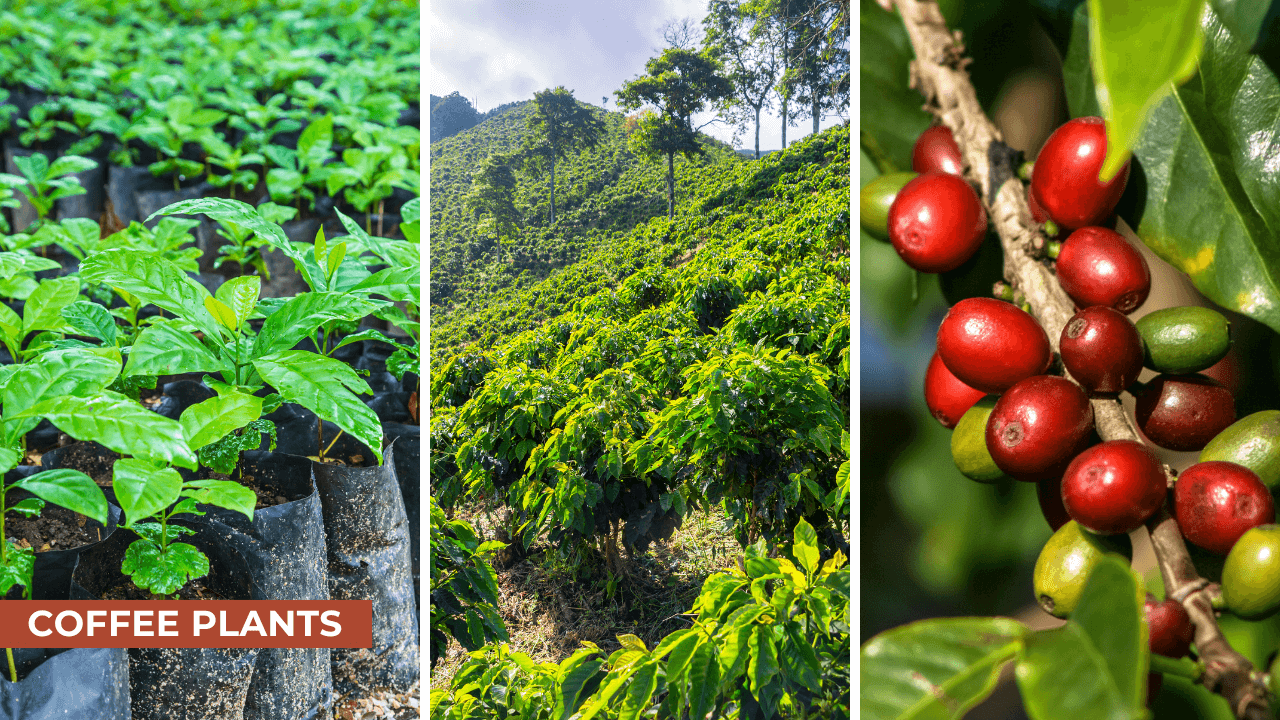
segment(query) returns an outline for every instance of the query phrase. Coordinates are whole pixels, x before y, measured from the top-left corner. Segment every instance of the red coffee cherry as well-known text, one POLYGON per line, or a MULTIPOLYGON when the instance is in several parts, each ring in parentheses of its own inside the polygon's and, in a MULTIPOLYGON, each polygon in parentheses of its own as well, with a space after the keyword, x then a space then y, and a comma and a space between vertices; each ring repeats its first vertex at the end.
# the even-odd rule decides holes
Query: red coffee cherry
POLYGON ((993 459, 1001 470, 1017 479, 1037 481, 1060 465, 1070 461, 1090 435, 1094 419, 1089 399, 1079 386, 1062 377, 1039 375, 1022 380, 1007 390, 997 402, 988 420, 986 442, 993 459))
POLYGON ((1062 498, 1062 478, 1061 474, 1056 474, 1037 481, 1037 498, 1044 517, 1054 532, 1071 520, 1065 508, 1062 498))
POLYGON ((1250 528, 1276 521, 1273 499, 1267 488, 1253 471, 1237 464, 1221 461, 1210 461, 1195 464, 1183 471, 1174 486, 1175 516, 1183 535, 1189 542, 1219 555, 1227 555, 1238 538, 1250 528))
POLYGON ((1180 658, 1188 655, 1194 636, 1195 628, 1189 615, 1181 604, 1171 599, 1161 602, 1148 592, 1144 605, 1144 611, 1149 627, 1149 646, 1151 652, 1173 658, 1180 658))
POLYGON ((940 325, 937 337, 937 352, 950 371, 965 384, 987 393, 999 394, 1023 379, 1046 372, 1052 361, 1052 353, 1046 333, 1032 316, 1012 304, 992 298, 971 298, 963 300, 952 307, 940 325))
POLYGON ((1106 185, 1098 180, 1106 152, 1107 141, 1103 119, 1095 117, 1084 117, 1071 120, 1058 128, 1046 142, 1035 161, 1031 181, 1031 190, 1044 212, 1059 225, 1072 230, 1091 225, 1100 225, 1110 217, 1124 190, 1129 174, 1129 163, 1106 185))
POLYGON ((1036 200, 1034 194, 1028 193, 1027 199, 1029 208, 1033 219, 1036 223, 1043 223, 1049 218, 1036 200))
POLYGON ((912 169, 918 173, 938 172, 962 176, 964 163, 961 152, 950 129, 944 125, 935 125, 923 132, 915 144, 912 155, 912 169))
POLYGON ((1068 514, 1082 527, 1101 535, 1128 533, 1138 528, 1163 505, 1167 493, 1166 478, 1161 464, 1154 454, 1140 443, 1128 439, 1101 443, 1083 451, 1072 460, 1062 480, 1062 500, 1068 514))
POLYGON ((1236 419, 1233 396, 1223 385, 1203 374, 1186 375, 1160 375, 1150 381, 1137 397, 1135 416, 1141 430, 1153 443, 1167 449, 1181 451, 1198 451, 1236 419))
POLYGON ((927 367, 924 383, 924 394, 927 406, 934 417, 946 428, 953 429, 967 410, 986 394, 967 385, 958 379, 949 371, 935 352, 927 367))
POLYGON ((888 228, 890 242, 907 265, 921 272, 938 273, 957 268, 975 254, 987 231, 987 214, 974 189, 961 177, 944 173, 930 173, 919 176, 901 188, 889 209, 888 228))
POLYGON ((1151 281, 1149 268, 1141 253, 1131 245, 1117 232, 1101 227, 1083 227, 1070 234, 1063 243, 1055 267, 1059 282, 1079 308, 1097 305, 1112 307, 1125 314, 1133 313, 1146 299, 1150 290, 1151 281))
POLYGON ((1064 327, 1060 339, 1060 352, 1064 366, 1088 393, 1114 394, 1126 389, 1136 381, 1143 367, 1143 345, 1141 337, 1134 324, 1123 314, 1109 307, 1093 306, 1077 312, 1064 327))

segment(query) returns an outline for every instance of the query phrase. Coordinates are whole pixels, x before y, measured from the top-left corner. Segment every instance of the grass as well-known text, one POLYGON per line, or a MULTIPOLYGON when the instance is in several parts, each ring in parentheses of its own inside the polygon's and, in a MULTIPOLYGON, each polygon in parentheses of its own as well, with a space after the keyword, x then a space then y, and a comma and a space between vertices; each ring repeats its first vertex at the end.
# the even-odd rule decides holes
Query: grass
MULTIPOLYGON (((692 626, 685 616, 708 576, 731 565, 741 552, 721 510, 692 512, 666 543, 652 545, 646 553, 633 555, 628 562, 628 575, 620 578, 612 594, 603 571, 603 559, 593 551, 577 568, 560 559, 551 549, 536 544, 525 557, 496 566, 500 591, 498 610, 507 626, 512 650, 527 654, 536 662, 560 662, 588 640, 610 653, 620 647, 616 635, 635 634, 651 647, 670 632, 692 626)), ((432 692, 447 690, 453 675, 468 658, 467 651, 451 638, 448 652, 430 672, 432 692)), ((460 508, 455 519, 470 521, 487 540, 498 536, 493 519, 476 507, 465 511, 460 508)))

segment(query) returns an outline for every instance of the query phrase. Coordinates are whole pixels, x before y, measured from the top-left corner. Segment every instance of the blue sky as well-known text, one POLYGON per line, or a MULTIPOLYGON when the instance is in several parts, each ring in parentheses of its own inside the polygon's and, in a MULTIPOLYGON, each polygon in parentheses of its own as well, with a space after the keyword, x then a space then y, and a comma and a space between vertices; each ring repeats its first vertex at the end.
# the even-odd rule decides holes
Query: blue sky
MULTIPOLYGON (((617 110, 613 91, 643 72, 644 64, 665 45, 661 32, 667 23, 687 17, 699 22, 705 13, 706 0, 593 0, 435 0, 427 6, 427 33, 430 60, 427 81, 430 94, 443 95, 456 90, 472 99, 482 111, 510 101, 530 99, 535 91, 564 84, 578 99, 598 106, 605 95, 609 98, 605 108, 617 110)), ((782 124, 776 113, 761 119, 761 150, 779 148, 782 124)), ((810 133, 812 122, 806 119, 787 128, 788 144, 810 133)), ((733 135, 732 127, 719 123, 704 127, 704 131, 728 143, 733 135)), ((753 146, 752 128, 739 137, 737 147, 753 146)), ((822 121, 824 129, 843 121, 834 117, 822 121)), ((694 120, 700 124, 713 118, 709 115, 694 120)))

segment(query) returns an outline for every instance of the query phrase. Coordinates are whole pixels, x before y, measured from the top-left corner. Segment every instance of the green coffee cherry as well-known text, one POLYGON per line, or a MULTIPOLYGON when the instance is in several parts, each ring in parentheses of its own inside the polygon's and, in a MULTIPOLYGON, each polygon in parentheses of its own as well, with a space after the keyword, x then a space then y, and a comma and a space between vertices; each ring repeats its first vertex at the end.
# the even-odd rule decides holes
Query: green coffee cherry
POLYGON ((1064 618, 1070 615, 1078 603, 1090 573, 1104 554, 1110 553, 1126 557, 1131 553, 1127 534, 1104 538, 1082 529, 1075 521, 1070 521, 1057 530, 1043 548, 1035 564, 1033 582, 1036 599, 1045 611, 1057 617, 1064 618))
POLYGON ((1143 317, 1135 323, 1145 345, 1145 366, 1158 372, 1170 374, 1185 374, 1198 372, 1211 366, 1223 358, 1230 349, 1229 323, 1223 315, 1211 309, 1195 306, 1160 309, 1143 317))
POLYGON ((888 241, 887 219, 889 210, 899 190, 919 174, 914 172, 897 172, 879 176, 864 186, 860 192, 860 226, 870 235, 879 240, 888 241))
POLYGON ((1223 602, 1228 610, 1239 617, 1249 620, 1258 620, 1274 614, 1280 607, 1280 525, 1266 524, 1247 530, 1233 546, 1225 561, 1221 583, 1223 602))
POLYGON ((993 396, 988 396, 981 399, 967 410, 957 424, 951 437, 951 450, 954 462, 961 473, 973 480, 986 483, 994 482, 1007 477, 996 465, 987 447, 985 434, 987 422, 997 398, 993 396))
POLYGON ((1232 462, 1254 471, 1268 488, 1274 490, 1280 486, 1280 410, 1266 410, 1254 413, 1233 423, 1211 440, 1202 450, 1199 458, 1201 462, 1213 460, 1232 462))

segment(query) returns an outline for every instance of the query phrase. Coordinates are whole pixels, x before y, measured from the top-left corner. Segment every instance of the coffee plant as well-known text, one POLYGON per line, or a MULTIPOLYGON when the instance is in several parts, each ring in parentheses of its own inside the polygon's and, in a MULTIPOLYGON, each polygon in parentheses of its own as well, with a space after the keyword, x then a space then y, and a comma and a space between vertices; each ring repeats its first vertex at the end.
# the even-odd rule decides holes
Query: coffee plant
MULTIPOLYGON (((1024 598, 1060 621, 1029 624, 1005 617, 959 617, 919 620, 871 636, 861 648, 861 710, 864 718, 961 717, 990 697, 1009 667, 1030 718, 1186 716, 1272 718, 1278 688, 1274 618, 1280 606, 1276 509, 1280 362, 1280 263, 1275 252, 1276 167, 1261 160, 1280 130, 1267 103, 1280 89, 1265 4, 1191 0, 992 3, 1056 43, 1071 119, 1053 131, 1031 164, 1009 146, 984 107, 996 54, 978 29, 970 59, 948 19, 970 31, 986 6, 913 0, 863 1, 862 223, 864 260, 886 242, 910 271, 912 297, 937 287, 951 306, 936 331, 936 350, 924 380, 924 406, 950 434, 951 458, 959 472, 996 496, 998 512, 1030 507, 1031 483, 1047 528, 1028 532, 1023 518, 1004 514, 1005 531, 969 543, 1042 544, 1024 598), (1144 303, 1164 292, 1137 242, 1179 270, 1217 307, 1152 307, 1144 303), (1220 373, 1245 346, 1258 363, 1258 380, 1220 373), (1130 564, 1149 545, 1156 565, 1145 579, 1130 564)), ((932 518, 933 562, 955 561, 940 553, 956 521, 916 509, 918 519, 932 518)), ((933 583, 945 586, 945 570, 934 570, 933 583)), ((916 572, 929 579, 925 553, 916 572)))

